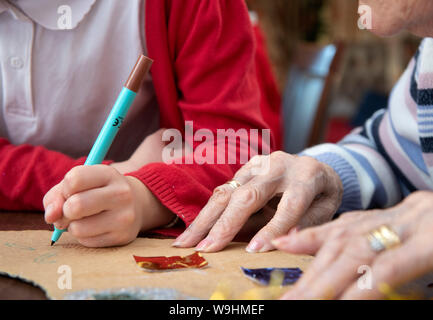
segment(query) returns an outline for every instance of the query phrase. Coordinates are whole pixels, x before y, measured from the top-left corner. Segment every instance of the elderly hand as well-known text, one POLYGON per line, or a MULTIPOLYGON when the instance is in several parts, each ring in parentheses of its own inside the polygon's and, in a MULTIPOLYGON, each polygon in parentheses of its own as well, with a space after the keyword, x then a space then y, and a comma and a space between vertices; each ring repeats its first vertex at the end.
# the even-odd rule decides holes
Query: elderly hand
POLYGON ((431 209, 433 205, 433 192, 418 192, 411 195, 399 205, 390 209, 348 213, 330 223, 317 227, 308 229, 274 240, 274 245, 279 249, 292 253, 318 254, 306 272, 294 287, 283 296, 284 299, 379 299, 385 296, 384 288, 395 288, 433 271, 433 215, 431 209), (387 226, 397 234, 402 245, 378 252, 371 248, 367 235, 383 225, 387 226), (369 266, 371 273, 371 289, 358 285, 359 272, 364 266, 369 266))
POLYGON ((270 155, 254 157, 235 174, 234 180, 240 184, 237 189, 228 184, 217 187, 209 201, 186 231, 176 239, 172 246, 185 247, 191 247, 197 245, 196 250, 209 252, 221 250, 230 242, 246 223, 249 218, 276 196, 281 196, 275 215, 252 239, 246 250, 250 252, 264 252, 274 248, 271 242, 274 238, 286 234, 291 229, 297 226, 308 226, 320 224, 330 220, 341 203, 342 191, 342 184, 339 177, 332 168, 309 157, 300 157, 282 152, 275 152, 270 155))

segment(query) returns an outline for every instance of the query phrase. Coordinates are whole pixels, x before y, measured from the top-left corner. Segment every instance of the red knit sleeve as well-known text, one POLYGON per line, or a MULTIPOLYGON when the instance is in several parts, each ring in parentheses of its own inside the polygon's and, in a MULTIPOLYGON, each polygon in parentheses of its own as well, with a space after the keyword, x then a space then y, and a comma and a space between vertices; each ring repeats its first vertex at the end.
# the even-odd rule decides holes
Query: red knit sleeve
MULTIPOLYGON (((185 125, 183 121, 192 121, 194 130, 206 129, 213 133, 214 140, 214 152, 217 153, 217 129, 245 130, 266 128, 260 109, 260 94, 255 71, 255 44, 252 28, 246 6, 243 0, 176 0, 168 1, 148 0, 146 8, 146 30, 147 44, 150 56, 155 60, 152 75, 161 113, 162 125, 178 128, 185 125), (167 25, 162 25, 162 21, 166 21, 167 25)), ((175 213, 188 225, 193 221, 210 196, 214 188, 230 179, 241 165, 239 160, 241 152, 248 152, 248 141, 237 141, 237 161, 233 164, 214 164, 210 163, 176 164, 155 163, 147 165, 136 172, 129 174, 141 180, 163 204, 175 213)), ((194 141, 194 147, 200 145, 201 141, 194 141)))
POLYGON ((256 72, 261 94, 261 111, 266 122, 273 130, 273 134, 272 136, 275 148, 280 150, 283 146, 283 139, 281 115, 281 95, 272 67, 270 58, 267 51, 266 38, 259 26, 255 24, 254 29, 255 37, 257 41, 256 60, 256 72))
POLYGON ((31 210, 40 211, 43 209, 42 200, 44 195, 51 187, 60 182, 63 177, 72 167, 83 164, 86 159, 82 158, 76 160, 57 152, 48 150, 42 147, 36 147, 28 145, 23 145, 17 146, 10 144, 5 138, 0 138, 0 210, 31 210))

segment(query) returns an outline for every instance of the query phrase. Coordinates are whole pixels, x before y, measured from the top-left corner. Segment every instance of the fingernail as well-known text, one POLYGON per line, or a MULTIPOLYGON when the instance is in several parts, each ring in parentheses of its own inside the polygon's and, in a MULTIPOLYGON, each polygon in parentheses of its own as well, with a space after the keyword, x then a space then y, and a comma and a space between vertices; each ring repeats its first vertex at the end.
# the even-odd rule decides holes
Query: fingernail
POLYGON ((52 203, 50 203, 50 205, 49 203, 45 209, 45 214, 50 214, 52 212, 53 208, 54 207, 52 203))
POLYGON ((276 247, 282 247, 286 245, 289 241, 288 237, 286 236, 278 238, 272 240, 271 243, 276 247))
POLYGON ((299 232, 299 228, 297 227, 295 227, 291 229, 290 230, 286 236, 283 236, 272 240, 271 242, 275 247, 279 247, 281 248, 287 246, 293 240, 293 236, 294 236, 299 232))
POLYGON ((261 250, 263 246, 263 243, 259 240, 254 240, 256 239, 252 240, 246 248, 246 251, 250 253, 255 253, 259 252, 260 248, 261 250))
POLYGON ((263 248, 259 249, 259 253, 267 252, 270 251, 275 250, 275 248, 273 244, 269 243, 265 243, 262 247, 263 248))
POLYGON ((181 247, 183 245, 183 241, 182 241, 179 239, 175 239, 175 240, 172 244, 173 247, 181 247))
POLYGON ((271 240, 271 243, 275 246, 279 246, 281 244, 282 240, 279 238, 271 240))
POLYGON ((177 246, 181 245, 182 241, 183 243, 182 239, 182 235, 178 236, 172 244, 172 246, 177 246))
POLYGON ((47 220, 47 217, 51 217, 50 216, 52 213, 54 209, 54 206, 51 202, 50 205, 49 203, 45 209, 44 218, 47 223, 51 223, 54 221, 50 221, 50 219, 47 220))
POLYGON ((203 251, 207 249, 212 243, 210 240, 206 239, 202 240, 196 247, 195 250, 198 251, 203 251))
POLYGON ((177 237, 172 245, 173 246, 178 246, 182 245, 185 241, 187 237, 187 236, 186 232, 183 232, 182 234, 177 237))

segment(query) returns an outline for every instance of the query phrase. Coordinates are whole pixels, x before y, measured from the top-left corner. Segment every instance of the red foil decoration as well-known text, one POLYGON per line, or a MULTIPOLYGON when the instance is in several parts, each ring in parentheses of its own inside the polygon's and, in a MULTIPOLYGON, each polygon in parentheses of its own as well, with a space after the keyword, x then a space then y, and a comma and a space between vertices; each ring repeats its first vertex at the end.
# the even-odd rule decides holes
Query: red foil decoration
POLYGON ((163 256, 155 257, 147 257, 133 256, 138 266, 149 271, 160 271, 181 269, 190 268, 202 268, 208 265, 208 263, 199 252, 195 252, 195 253, 184 257, 180 256, 175 256, 167 257, 163 256))

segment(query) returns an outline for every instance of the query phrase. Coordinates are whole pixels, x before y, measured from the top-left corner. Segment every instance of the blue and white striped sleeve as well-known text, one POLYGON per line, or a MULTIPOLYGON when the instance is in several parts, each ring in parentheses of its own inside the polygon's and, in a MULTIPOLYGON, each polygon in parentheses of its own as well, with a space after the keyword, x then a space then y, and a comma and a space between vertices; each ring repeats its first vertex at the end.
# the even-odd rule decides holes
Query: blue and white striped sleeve
POLYGON ((399 202, 402 197, 398 181, 390 165, 378 150, 373 138, 372 129, 374 123, 382 120, 383 116, 387 111, 381 110, 373 115, 365 124, 364 127, 355 129, 338 144, 323 144, 304 150, 300 155, 310 156, 332 167, 339 176, 343 185, 343 196, 341 205, 337 212, 339 214, 349 211, 376 208, 383 208, 391 206, 399 202))

